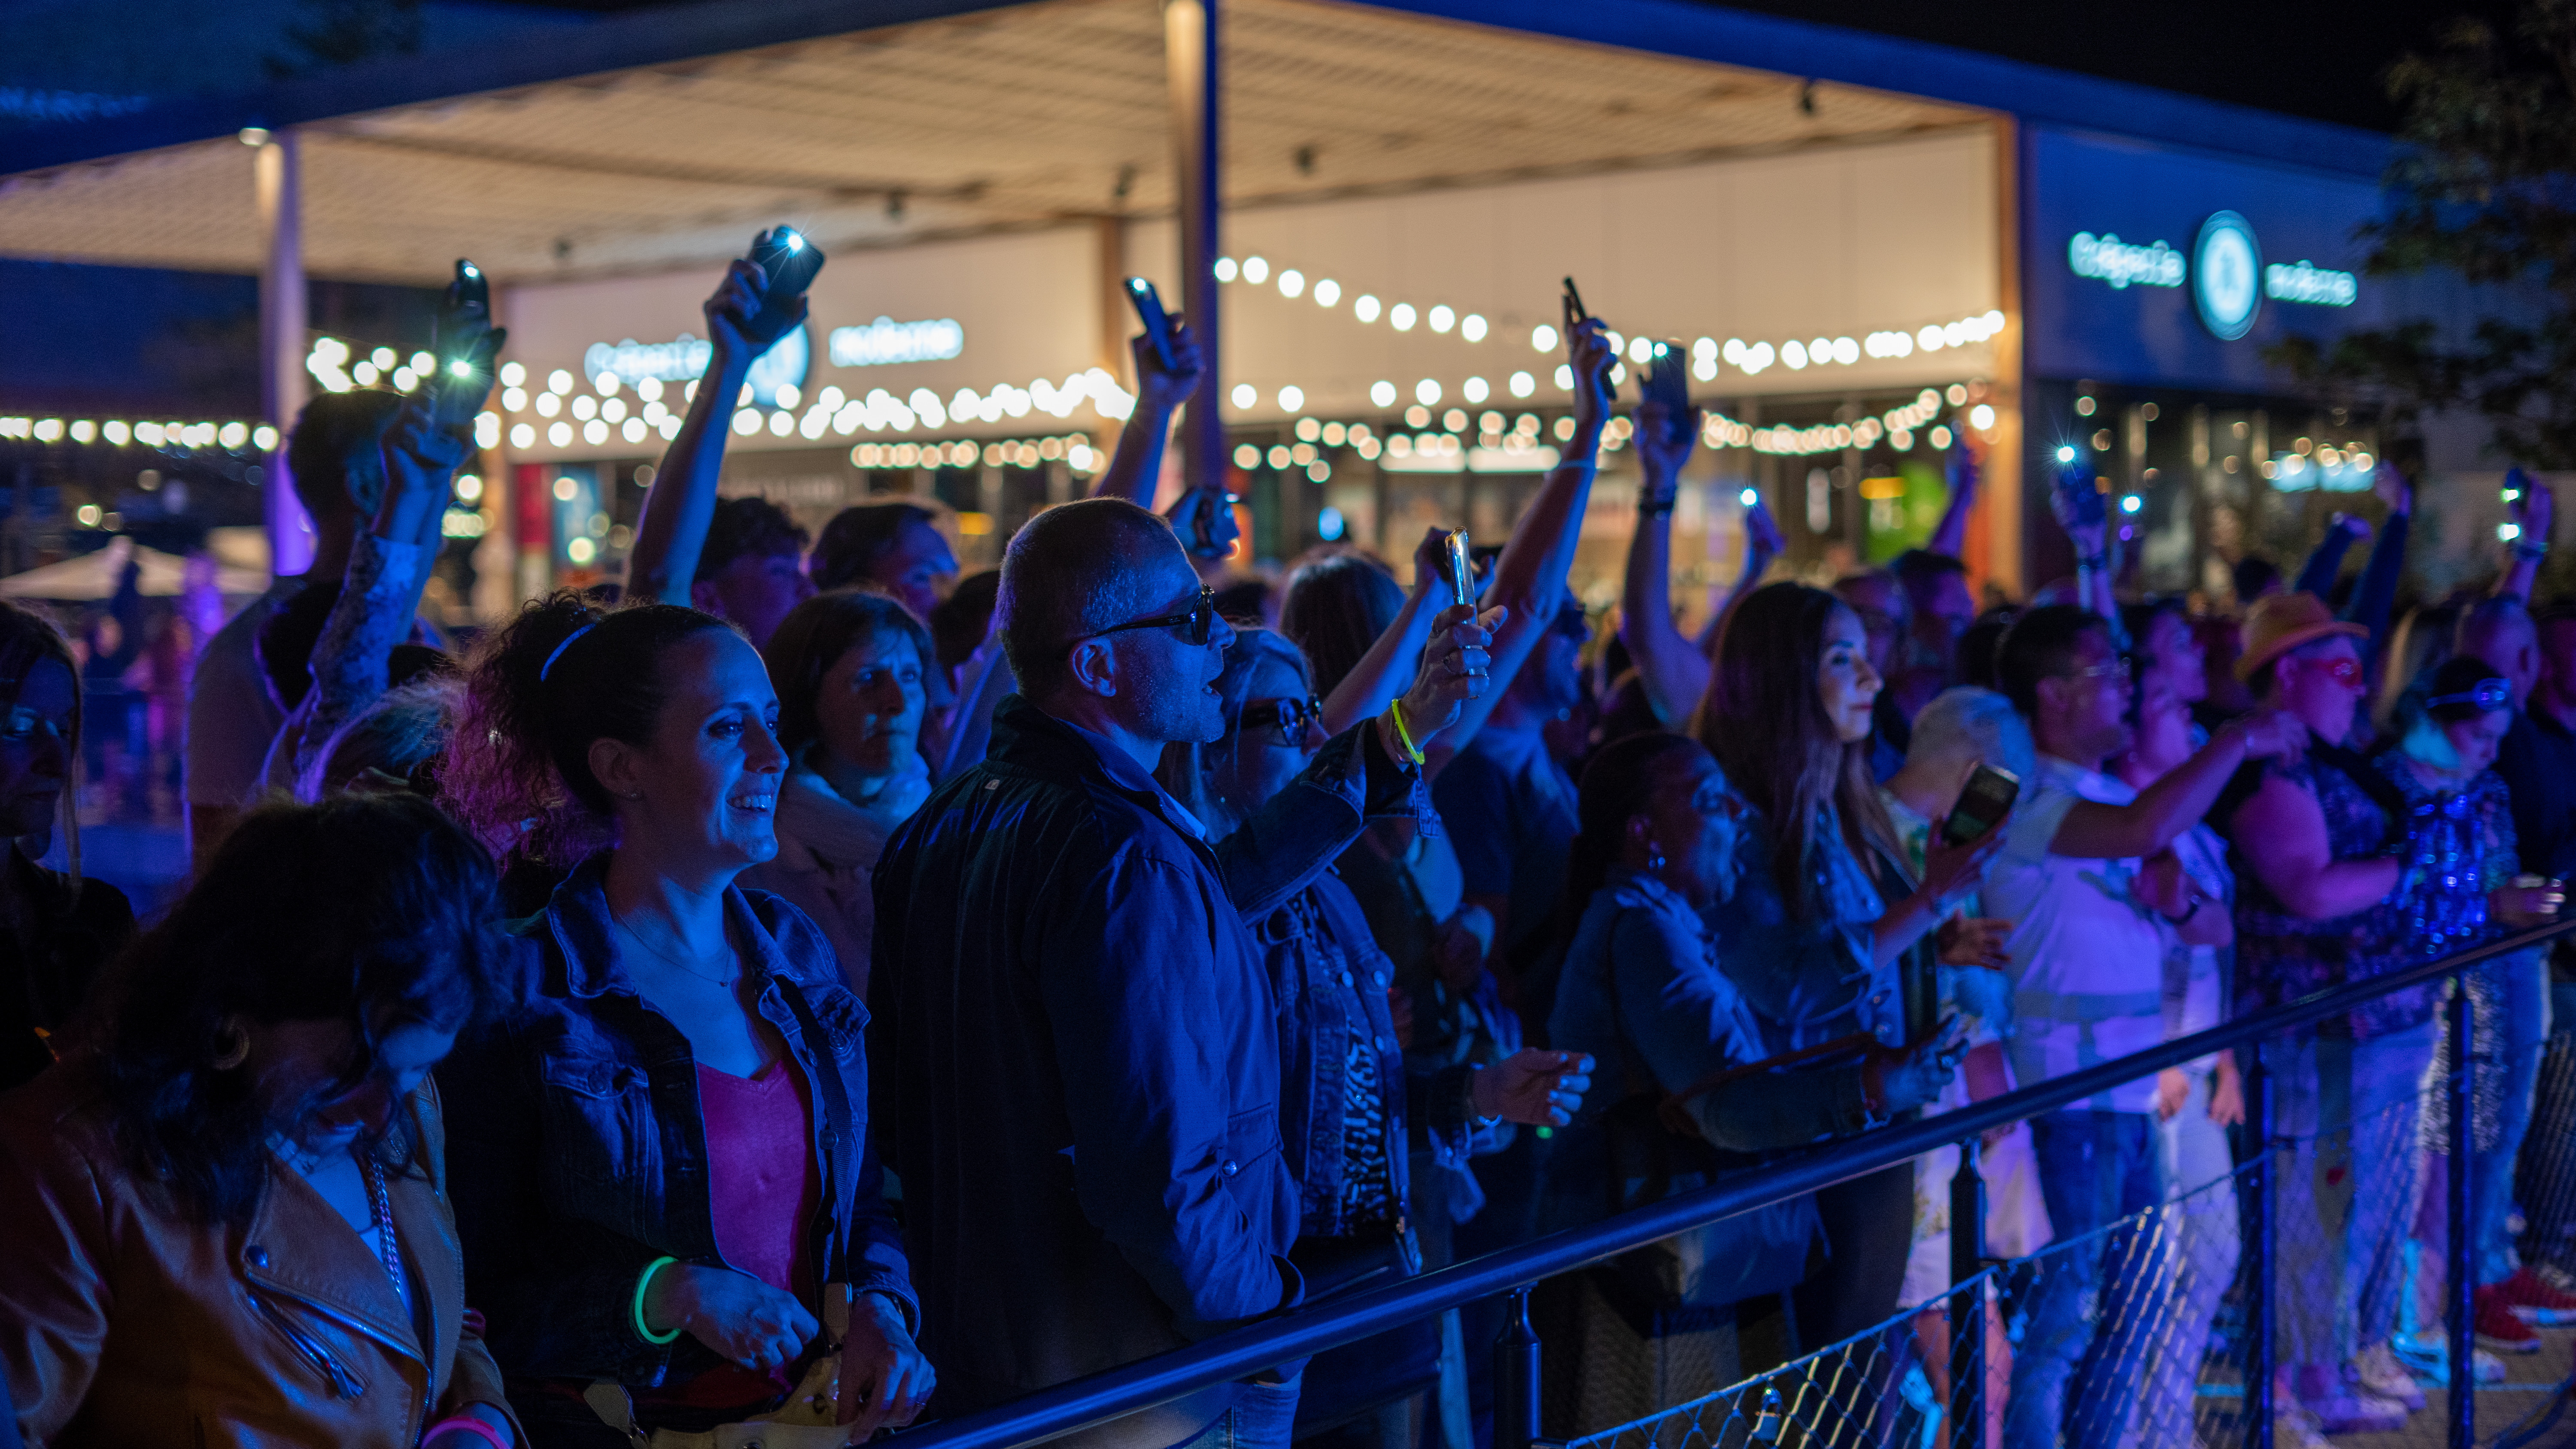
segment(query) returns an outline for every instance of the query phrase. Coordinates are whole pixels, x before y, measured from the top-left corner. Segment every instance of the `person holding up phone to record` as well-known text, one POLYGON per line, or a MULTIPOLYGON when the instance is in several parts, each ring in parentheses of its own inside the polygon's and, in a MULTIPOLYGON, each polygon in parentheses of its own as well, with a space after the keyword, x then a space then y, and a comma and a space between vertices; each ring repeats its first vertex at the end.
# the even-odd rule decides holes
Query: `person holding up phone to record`
POLYGON ((717 289, 702 306, 712 353, 705 372, 694 381, 681 427, 665 453, 639 519, 625 571, 625 599, 691 605, 691 589, 717 504, 717 486, 732 421, 753 363, 807 317, 806 289, 823 264, 823 252, 794 228, 782 226, 759 233, 745 257, 729 262, 717 289))
POLYGON ((392 651, 412 636, 423 590, 443 539, 442 527, 457 470, 474 454, 473 421, 494 382, 494 359, 506 341, 507 331, 493 327, 487 280, 476 264, 460 258, 433 324, 434 370, 402 404, 385 431, 378 452, 386 485, 369 524, 353 541, 345 576, 310 654, 311 687, 304 692, 270 746, 261 775, 261 789, 294 790, 338 727, 386 691, 392 651))
MULTIPOLYGON (((1196 336, 1184 320, 1165 311, 1157 289, 1145 277, 1127 277, 1122 289, 1139 319, 1141 332, 1130 341, 1138 387, 1135 407, 1124 424, 1110 464, 1095 482, 1090 497, 1120 497, 1149 509, 1154 504, 1174 415, 1196 392, 1206 369, 1196 336)), ((1167 517, 1193 558, 1205 564, 1228 556, 1239 533, 1221 487, 1189 490, 1167 517)))

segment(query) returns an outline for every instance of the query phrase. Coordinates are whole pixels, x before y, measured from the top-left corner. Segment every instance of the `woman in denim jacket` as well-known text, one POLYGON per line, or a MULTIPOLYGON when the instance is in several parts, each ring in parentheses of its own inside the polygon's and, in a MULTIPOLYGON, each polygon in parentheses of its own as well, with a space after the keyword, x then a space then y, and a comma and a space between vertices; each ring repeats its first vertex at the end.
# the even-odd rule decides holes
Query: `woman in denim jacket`
MULTIPOLYGON (((1255 900, 1237 896, 1264 952, 1278 1012, 1282 1073, 1280 1121, 1289 1161, 1301 1188, 1301 1226, 1291 1257, 1307 1280, 1308 1302, 1412 1275, 1420 1261, 1408 1222, 1407 1116, 1421 1120, 1437 1153, 1462 1161, 1479 1122, 1566 1123, 1588 1084, 1589 1061, 1572 1054, 1528 1049, 1491 1068, 1457 1066, 1428 1077, 1405 1073, 1401 1028, 1391 1008, 1392 965, 1373 939, 1351 891, 1328 868, 1255 900)), ((1217 682, 1227 733, 1208 745, 1168 747, 1157 777, 1221 839, 1296 778, 1325 743, 1304 657, 1279 633, 1240 628, 1217 682)), ((1437 1369, 1438 1320, 1430 1319, 1318 1356, 1306 1369, 1295 1431, 1301 1440, 1339 1427, 1353 1444, 1410 1446, 1419 1440, 1419 1398, 1437 1369)))
POLYGON ((520 931, 540 957, 537 1003, 503 1030, 457 1053, 439 1075, 454 1106, 451 1161, 472 1292, 535 1445, 625 1444, 631 1428, 695 1433, 772 1412, 840 1420, 857 1440, 908 1420, 931 1390, 932 1373, 913 1345, 915 1301, 868 1137, 863 1007, 848 991, 820 930, 777 896, 735 887, 735 875, 776 853, 773 814, 786 759, 774 736, 778 706, 760 658, 728 624, 691 609, 653 603, 604 614, 566 593, 530 606, 477 663, 445 786, 461 812, 488 832, 566 860, 599 843, 520 931), (838 1351, 837 1405, 810 1391, 782 1404, 817 1360, 838 1351))

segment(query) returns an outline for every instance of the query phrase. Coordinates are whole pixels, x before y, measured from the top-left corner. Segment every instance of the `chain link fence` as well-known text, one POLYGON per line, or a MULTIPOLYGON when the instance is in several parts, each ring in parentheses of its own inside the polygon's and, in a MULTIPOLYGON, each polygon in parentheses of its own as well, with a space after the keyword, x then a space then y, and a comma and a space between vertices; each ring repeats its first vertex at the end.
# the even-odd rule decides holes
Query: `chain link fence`
MULTIPOLYGON (((1551 1425, 1578 1449, 2240 1449, 2256 1442, 2249 1411, 2260 1162, 2233 1162, 2225 1137, 2195 1175, 2170 1123, 2159 1130, 2161 1200, 2057 1237, 2037 1253, 1988 1266, 1944 1297, 1906 1310, 1867 1332, 1769 1368, 1755 1369, 1786 1335, 1760 1305, 1651 1333, 1620 1317, 1582 1275, 1557 1282, 1556 1331, 1577 1334, 1579 1370, 1553 1379, 1551 1425)), ((2401 1041, 2358 1043, 2306 1036, 2266 1047, 2274 1104, 2272 1234, 2276 1448, 2401 1449, 2447 1445, 2448 1079, 2438 1023, 2401 1041)), ((2472 1152, 2472 1192, 2471 1263, 2482 1284, 2520 1267, 2558 1288, 2576 1281, 2576 1031, 2516 1043, 2501 1016, 2484 1013, 2473 1039, 2472 1152), (2512 1106, 2521 1081, 2534 1083, 2528 1125, 2513 1153, 2512 1106)), ((2505 1449, 2576 1443, 2576 1413, 2559 1422, 2576 1316, 2538 1313, 2537 1352, 2477 1353, 2476 1442, 2505 1449)), ((2050 1198, 2050 1218, 2082 1222, 2085 1206, 2050 1198)), ((2206 1095, 2195 1093, 2183 1110, 2206 1114, 2206 1095)))

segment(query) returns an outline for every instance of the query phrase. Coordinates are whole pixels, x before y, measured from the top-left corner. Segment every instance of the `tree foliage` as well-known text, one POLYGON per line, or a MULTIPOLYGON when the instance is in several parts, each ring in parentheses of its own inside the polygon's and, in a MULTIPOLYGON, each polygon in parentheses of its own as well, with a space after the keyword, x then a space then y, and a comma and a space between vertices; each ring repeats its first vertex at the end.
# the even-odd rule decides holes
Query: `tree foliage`
POLYGON ((300 17, 286 22, 282 30, 291 53, 266 57, 265 64, 271 76, 281 79, 312 73, 382 56, 417 52, 424 34, 420 0, 299 0, 300 17))
POLYGON ((2432 55, 2410 54, 2393 67, 2387 83, 2403 114, 2397 154, 2386 174, 2388 213, 2361 229, 2371 249, 2365 268, 2375 277, 2446 272, 2480 288, 2484 313, 2460 328, 2419 319, 2349 335, 2328 348, 2297 338, 2275 349, 2275 358, 2307 380, 2368 390, 2401 419, 2429 410, 2469 409, 2487 416, 2498 453, 2545 470, 2576 467, 2576 0, 2525 0, 2509 33, 2472 18, 2451 22, 2432 55))

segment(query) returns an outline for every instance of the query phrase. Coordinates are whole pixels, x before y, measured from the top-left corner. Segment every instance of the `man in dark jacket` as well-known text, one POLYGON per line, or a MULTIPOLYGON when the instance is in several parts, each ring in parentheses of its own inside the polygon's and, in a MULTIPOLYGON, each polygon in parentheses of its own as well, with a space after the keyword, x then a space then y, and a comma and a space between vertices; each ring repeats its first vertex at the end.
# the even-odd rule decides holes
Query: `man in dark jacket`
MULTIPOLYGON (((1367 817, 1413 800, 1421 782, 1391 728, 1371 723, 1337 738, 1279 801, 1221 844, 1151 777, 1164 743, 1222 737, 1217 679, 1230 634, 1167 525, 1124 500, 1085 500, 1042 513, 1013 540, 1003 564, 999 630, 1022 693, 1002 703, 987 760, 945 783, 890 845, 878 867, 873 986, 880 1138, 902 1186, 928 1355, 940 1366, 940 1411, 953 1417, 1201 1339, 1298 1303, 1302 1286, 1286 1255, 1300 1225, 1297 1190, 1280 1149, 1275 1005, 1244 908, 1295 889, 1353 840, 1367 817)), ((1087 1442, 1164 1449, 1216 1427, 1243 1444, 1286 1444, 1297 1393, 1294 1364, 1095 1429, 1087 1442)), ((1481 685, 1483 636, 1458 654, 1459 698, 1481 685)))

